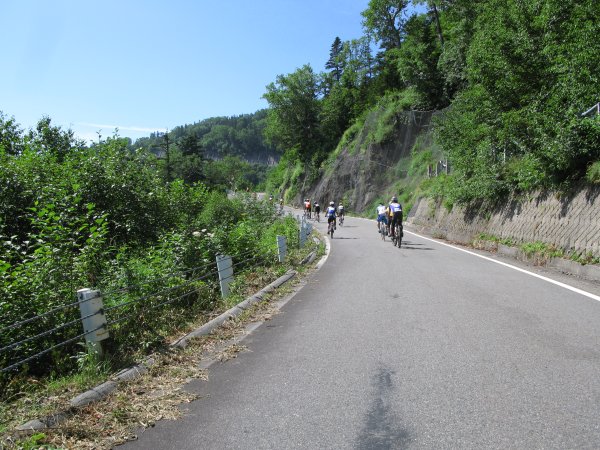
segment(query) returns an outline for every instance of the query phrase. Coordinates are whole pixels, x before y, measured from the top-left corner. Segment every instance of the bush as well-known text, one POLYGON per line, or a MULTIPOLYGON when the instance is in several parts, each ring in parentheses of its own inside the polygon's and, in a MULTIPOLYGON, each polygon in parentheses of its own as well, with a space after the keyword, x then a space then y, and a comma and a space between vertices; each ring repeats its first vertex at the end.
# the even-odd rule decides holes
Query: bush
POLYGON ((600 161, 597 161, 589 166, 586 173, 586 178, 590 183, 595 184, 600 184, 600 161))

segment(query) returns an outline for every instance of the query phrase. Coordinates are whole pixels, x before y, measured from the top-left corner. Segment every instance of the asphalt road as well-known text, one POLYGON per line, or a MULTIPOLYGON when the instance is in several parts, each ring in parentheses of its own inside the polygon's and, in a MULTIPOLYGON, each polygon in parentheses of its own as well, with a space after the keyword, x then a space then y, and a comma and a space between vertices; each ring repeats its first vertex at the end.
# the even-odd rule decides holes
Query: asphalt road
MULTIPOLYGON (((252 333, 243 343, 249 348, 235 359, 211 366, 209 382, 195 382, 188 386, 202 397, 188 406, 185 417, 173 422, 163 421, 141 434, 139 440, 118 448, 128 449, 388 449, 499 448, 505 449, 600 448, 600 286, 520 266, 592 293, 590 297, 496 262, 405 232, 405 246, 400 249, 380 240, 374 222, 349 217, 335 234, 327 261, 283 308, 281 313, 252 333)), ((324 221, 316 225, 325 233, 324 221)))

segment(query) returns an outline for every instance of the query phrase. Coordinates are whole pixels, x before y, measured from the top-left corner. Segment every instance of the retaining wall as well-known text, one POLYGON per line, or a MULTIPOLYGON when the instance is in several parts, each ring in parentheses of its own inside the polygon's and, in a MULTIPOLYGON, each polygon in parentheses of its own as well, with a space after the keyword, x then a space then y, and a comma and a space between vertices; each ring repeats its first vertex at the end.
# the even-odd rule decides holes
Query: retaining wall
POLYGON ((568 255, 574 252, 583 253, 590 253, 595 257, 600 257, 600 187, 582 188, 569 196, 556 193, 539 193, 525 199, 513 197, 507 199, 492 211, 487 210, 481 206, 455 207, 450 211, 428 199, 421 199, 413 207, 407 219, 408 224, 429 234, 462 243, 470 243, 479 235, 483 233, 503 238, 512 239, 518 243, 541 242, 563 249, 568 255))

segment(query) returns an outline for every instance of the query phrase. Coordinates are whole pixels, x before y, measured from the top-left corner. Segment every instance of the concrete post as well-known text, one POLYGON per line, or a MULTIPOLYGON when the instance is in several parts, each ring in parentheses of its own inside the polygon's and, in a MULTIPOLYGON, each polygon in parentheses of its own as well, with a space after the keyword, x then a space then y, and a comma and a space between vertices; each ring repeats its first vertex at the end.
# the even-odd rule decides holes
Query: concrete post
POLYGON ((216 258, 220 284, 223 299, 229 296, 229 285, 233 280, 233 271, 232 260, 230 256, 221 255, 217 255, 216 258))
POLYGON ((103 300, 99 291, 86 288, 77 291, 77 297, 79 302, 80 312, 84 329, 86 342, 91 350, 101 357, 103 356, 103 350, 101 342, 109 337, 109 334, 106 319, 103 308, 103 300))
POLYGON ((278 259, 280 263, 284 262, 287 252, 287 248, 286 237, 284 236, 279 236, 279 235, 275 238, 277 239, 278 253, 278 259))

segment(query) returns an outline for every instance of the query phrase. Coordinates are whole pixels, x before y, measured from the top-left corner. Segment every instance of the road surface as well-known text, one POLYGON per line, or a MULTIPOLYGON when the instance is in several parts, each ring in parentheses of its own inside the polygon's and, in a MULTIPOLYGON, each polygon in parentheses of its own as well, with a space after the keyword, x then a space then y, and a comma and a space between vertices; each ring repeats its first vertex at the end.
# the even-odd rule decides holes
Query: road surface
MULTIPOLYGON (((380 240, 374 222, 347 216, 344 227, 338 226, 327 261, 283 308, 281 313, 255 331, 242 343, 249 348, 235 359, 210 367, 210 381, 193 383, 188 387, 202 397, 191 404, 182 420, 161 422, 121 449, 385 449, 500 448, 505 449, 600 448, 600 286, 522 266, 513 269, 514 262, 487 254, 488 259, 406 232, 403 249, 380 240), (576 291, 538 276, 548 277, 582 290, 576 291)), ((325 234, 326 224, 323 220, 316 226, 325 234)))

